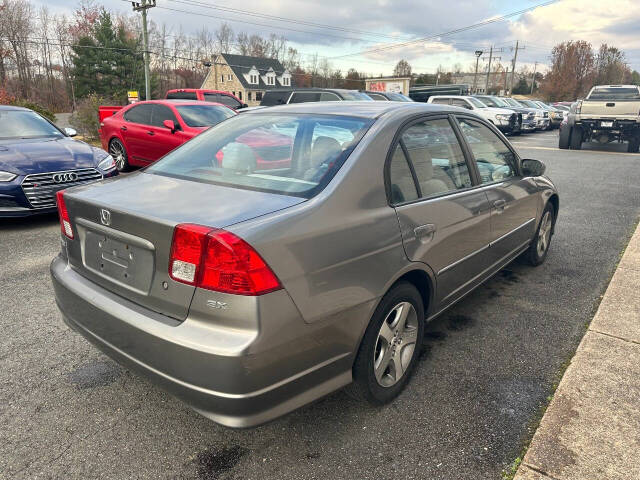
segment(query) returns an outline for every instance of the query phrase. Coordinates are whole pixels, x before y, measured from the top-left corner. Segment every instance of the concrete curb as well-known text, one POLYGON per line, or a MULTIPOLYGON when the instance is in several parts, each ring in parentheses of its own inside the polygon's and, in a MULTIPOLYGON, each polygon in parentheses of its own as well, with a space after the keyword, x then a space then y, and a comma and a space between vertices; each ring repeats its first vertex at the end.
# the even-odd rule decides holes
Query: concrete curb
POLYGON ((640 225, 633 236, 606 291, 598 310, 565 373, 532 441, 514 480, 619 480, 640 479, 640 463, 636 460, 640 449, 640 225))

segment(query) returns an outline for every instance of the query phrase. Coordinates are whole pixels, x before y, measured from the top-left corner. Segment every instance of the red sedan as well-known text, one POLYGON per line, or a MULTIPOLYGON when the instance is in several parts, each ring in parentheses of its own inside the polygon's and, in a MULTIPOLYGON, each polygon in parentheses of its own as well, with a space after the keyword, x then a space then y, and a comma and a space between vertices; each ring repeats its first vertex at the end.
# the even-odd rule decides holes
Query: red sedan
POLYGON ((231 108, 220 104, 198 101, 153 100, 140 102, 124 107, 100 107, 101 118, 110 110, 114 113, 104 118, 100 125, 100 136, 103 148, 115 158, 117 169, 125 172, 133 166, 145 166, 155 161, 208 128, 236 114, 231 108))

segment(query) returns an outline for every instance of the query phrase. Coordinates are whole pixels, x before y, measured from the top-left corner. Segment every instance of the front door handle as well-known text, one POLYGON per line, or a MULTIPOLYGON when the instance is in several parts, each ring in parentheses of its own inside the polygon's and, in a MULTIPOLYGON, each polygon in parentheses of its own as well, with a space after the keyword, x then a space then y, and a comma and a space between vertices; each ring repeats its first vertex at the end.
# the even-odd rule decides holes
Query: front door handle
POLYGON ((502 211, 505 209, 506 204, 506 200, 502 199, 500 199, 493 202, 493 205, 497 210, 502 211))
POLYGON ((121 131, 127 131, 127 127, 126 126, 122 126, 120 127, 121 131))
POLYGON ((431 236, 436 232, 436 226, 433 224, 425 224, 414 228, 414 233, 415 235, 418 239, 426 237, 431 236))
POLYGON ((147 131, 147 134, 151 136, 155 135, 154 134, 154 132, 152 131, 147 131))

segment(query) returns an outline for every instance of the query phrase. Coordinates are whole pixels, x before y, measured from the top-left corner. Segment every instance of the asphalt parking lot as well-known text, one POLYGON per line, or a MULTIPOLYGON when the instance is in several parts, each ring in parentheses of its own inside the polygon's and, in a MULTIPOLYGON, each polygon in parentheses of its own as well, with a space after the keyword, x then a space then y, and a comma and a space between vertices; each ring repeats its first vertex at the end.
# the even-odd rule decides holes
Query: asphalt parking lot
POLYGON ((588 146, 582 151, 558 150, 556 131, 512 138, 522 157, 543 159, 561 194, 559 219, 547 262, 537 269, 515 262, 428 327, 421 363, 406 391, 393 404, 378 408, 359 404, 341 391, 258 429, 236 431, 215 425, 143 379, 119 367, 65 326, 55 305, 47 268, 59 249, 59 225, 55 216, 0 221, 0 291, 2 295, 0 350, 0 478, 77 478, 326 479, 405 478, 452 479, 497 479, 529 440, 541 411, 566 361, 570 359, 590 320, 640 213, 640 154, 626 154, 626 145, 588 146))

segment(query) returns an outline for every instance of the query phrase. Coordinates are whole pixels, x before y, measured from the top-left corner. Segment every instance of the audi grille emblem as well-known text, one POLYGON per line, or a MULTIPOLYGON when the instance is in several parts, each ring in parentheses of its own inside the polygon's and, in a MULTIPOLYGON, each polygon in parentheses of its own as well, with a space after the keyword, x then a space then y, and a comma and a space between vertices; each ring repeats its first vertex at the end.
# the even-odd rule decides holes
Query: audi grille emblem
POLYGON ((71 172, 68 172, 64 173, 53 174, 53 179, 56 183, 71 182, 75 181, 79 178, 78 177, 77 173, 71 172))
POLYGON ((105 209, 101 209, 100 212, 100 219, 102 224, 108 227, 111 223, 111 215, 110 211, 105 209))

